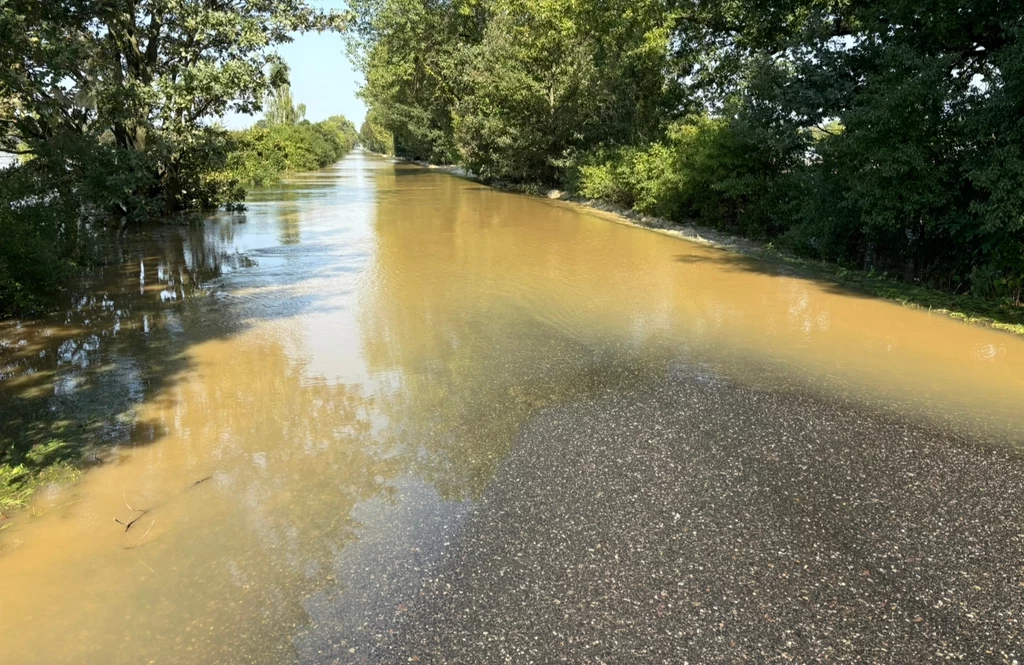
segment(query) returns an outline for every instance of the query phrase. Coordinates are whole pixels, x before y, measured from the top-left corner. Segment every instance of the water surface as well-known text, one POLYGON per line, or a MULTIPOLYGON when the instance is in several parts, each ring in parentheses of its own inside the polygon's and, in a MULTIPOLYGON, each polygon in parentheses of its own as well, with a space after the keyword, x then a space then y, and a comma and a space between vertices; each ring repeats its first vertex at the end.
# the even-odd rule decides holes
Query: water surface
POLYGON ((252 193, 246 213, 214 216, 201 228, 164 228, 123 241, 123 263, 89 277, 59 316, 0 327, 0 436, 44 442, 74 430, 91 442, 92 465, 72 487, 51 487, 0 533, 0 619, 5 663, 314 663, 350 643, 367 643, 368 616, 405 612, 425 570, 442 556, 536 414, 597 395, 641 389, 678 374, 778 393, 821 396, 856 409, 958 436, 974 445, 1012 448, 1024 444, 1024 339, 843 292, 835 286, 780 274, 756 261, 625 225, 567 204, 495 191, 472 182, 355 151, 335 167, 252 193))

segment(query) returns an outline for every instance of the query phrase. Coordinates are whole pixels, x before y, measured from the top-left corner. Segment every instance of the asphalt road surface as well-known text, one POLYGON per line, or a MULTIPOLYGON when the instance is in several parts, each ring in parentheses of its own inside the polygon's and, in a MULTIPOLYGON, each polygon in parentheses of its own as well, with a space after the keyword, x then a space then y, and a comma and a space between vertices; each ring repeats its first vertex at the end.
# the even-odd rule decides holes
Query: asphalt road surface
POLYGON ((610 393, 541 413, 526 428, 481 503, 476 505, 437 563, 424 570, 419 592, 370 623, 330 659, 344 662, 423 663, 940 663, 1024 663, 1024 456, 1008 447, 987 447, 807 396, 752 390, 689 374, 639 392, 610 393))

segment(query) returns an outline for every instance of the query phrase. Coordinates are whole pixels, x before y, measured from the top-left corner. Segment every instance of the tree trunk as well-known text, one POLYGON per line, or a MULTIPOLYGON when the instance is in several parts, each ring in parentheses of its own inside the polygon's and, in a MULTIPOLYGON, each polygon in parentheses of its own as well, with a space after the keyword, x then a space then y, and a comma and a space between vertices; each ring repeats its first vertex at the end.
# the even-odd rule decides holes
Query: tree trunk
POLYGON ((180 156, 175 152, 169 159, 165 165, 161 180, 161 185, 164 196, 164 214, 170 215, 178 211, 181 207, 176 195, 181 190, 178 174, 180 156))

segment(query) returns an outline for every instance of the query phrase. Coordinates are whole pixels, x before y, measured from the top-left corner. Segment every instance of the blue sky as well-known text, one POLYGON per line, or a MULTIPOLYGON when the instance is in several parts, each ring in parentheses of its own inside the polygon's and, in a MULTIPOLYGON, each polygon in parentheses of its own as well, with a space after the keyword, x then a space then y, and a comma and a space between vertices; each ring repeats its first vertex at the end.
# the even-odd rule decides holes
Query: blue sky
MULTIPOLYGON (((295 103, 305 103, 307 108, 306 117, 313 122, 341 113, 359 127, 365 115, 365 105, 355 96, 363 78, 353 67, 345 53, 345 46, 341 34, 298 34, 292 43, 281 46, 279 51, 290 67, 292 96, 295 103)), ((230 129, 240 129, 253 125, 259 118, 229 113, 221 122, 230 129)), ((323 8, 344 9, 344 0, 310 0, 310 4, 323 8)))

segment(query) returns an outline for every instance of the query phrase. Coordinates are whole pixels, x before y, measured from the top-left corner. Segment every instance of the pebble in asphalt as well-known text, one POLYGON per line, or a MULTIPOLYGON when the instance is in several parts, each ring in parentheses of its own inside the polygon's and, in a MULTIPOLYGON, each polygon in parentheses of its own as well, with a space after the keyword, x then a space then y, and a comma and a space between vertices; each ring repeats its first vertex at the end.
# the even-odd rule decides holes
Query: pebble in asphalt
POLYGON ((481 501, 476 504, 438 562, 424 572, 418 591, 396 602, 397 609, 362 632, 364 643, 345 650, 343 661, 391 663, 930 663, 947 662, 1024 664, 1024 455, 1010 447, 985 447, 952 435, 805 395, 748 388, 692 376, 678 376, 642 390, 609 392, 538 413, 524 430, 481 501))

